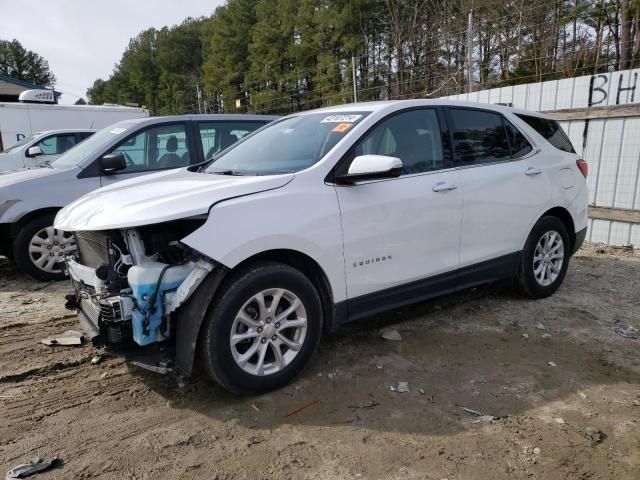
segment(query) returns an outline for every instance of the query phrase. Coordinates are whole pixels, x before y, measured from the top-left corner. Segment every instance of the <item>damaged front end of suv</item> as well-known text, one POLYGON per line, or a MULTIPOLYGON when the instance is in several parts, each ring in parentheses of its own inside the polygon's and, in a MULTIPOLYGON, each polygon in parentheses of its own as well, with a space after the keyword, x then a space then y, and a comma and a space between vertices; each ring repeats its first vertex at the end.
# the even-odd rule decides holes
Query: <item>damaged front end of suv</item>
MULTIPOLYGON (((138 365, 159 372, 169 372, 175 368, 184 375, 191 372, 197 329, 198 325, 193 325, 194 318, 177 321, 179 314, 191 315, 183 307, 206 277, 212 273, 210 281, 223 276, 225 268, 179 241, 204 224, 206 217, 200 216, 160 224, 131 228, 100 231, 80 231, 75 233, 78 249, 75 254, 67 257, 66 264, 75 293, 67 296, 67 308, 77 311, 83 328, 94 344, 119 351, 138 365), (184 343, 176 350, 175 345, 178 338, 184 343), (182 353, 176 358, 176 352, 182 353)), ((196 319, 201 320, 204 315, 202 310, 196 319)), ((208 304, 209 297, 202 304, 208 304)))

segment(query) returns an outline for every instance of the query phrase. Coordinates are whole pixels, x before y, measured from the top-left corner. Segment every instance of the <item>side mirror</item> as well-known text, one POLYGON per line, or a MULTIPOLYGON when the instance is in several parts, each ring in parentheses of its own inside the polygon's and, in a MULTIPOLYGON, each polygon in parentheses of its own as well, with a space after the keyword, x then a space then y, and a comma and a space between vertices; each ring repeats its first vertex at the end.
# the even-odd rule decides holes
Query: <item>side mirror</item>
POLYGON ((28 148, 26 155, 28 157, 34 157, 42 155, 43 153, 40 147, 38 146, 33 146, 28 148))
POLYGON ((105 155, 100 158, 100 169, 103 174, 111 174, 126 168, 126 161, 123 152, 113 152, 105 155))
POLYGON ((337 176, 335 179, 338 184, 352 184, 359 181, 398 177, 402 171, 403 163, 399 158, 381 155, 363 155, 355 157, 352 162, 346 175, 337 176))

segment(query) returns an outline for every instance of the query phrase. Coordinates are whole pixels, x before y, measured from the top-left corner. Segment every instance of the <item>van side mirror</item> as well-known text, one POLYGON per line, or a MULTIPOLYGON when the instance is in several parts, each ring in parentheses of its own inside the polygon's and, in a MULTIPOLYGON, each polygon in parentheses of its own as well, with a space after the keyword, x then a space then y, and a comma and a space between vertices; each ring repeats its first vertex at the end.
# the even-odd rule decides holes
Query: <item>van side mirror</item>
POLYGON ((340 184, 352 184, 358 181, 371 180, 398 177, 401 173, 403 167, 403 163, 399 158, 395 157, 380 155, 362 155, 354 158, 348 170, 347 174, 340 175, 335 177, 335 181, 340 184))
POLYGON ((42 155, 43 153, 40 147, 38 146, 33 146, 28 148, 26 155, 28 157, 34 157, 42 155))
POLYGON ((126 168, 126 160, 122 152, 115 152, 104 155, 100 159, 100 169, 103 174, 111 174, 126 168))

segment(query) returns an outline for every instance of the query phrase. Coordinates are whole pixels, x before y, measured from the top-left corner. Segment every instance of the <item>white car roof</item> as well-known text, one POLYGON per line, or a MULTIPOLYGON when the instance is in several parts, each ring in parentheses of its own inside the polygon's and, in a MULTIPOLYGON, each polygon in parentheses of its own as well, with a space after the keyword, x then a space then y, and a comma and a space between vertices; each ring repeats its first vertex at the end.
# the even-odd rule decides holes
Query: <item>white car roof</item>
POLYGON ((324 107, 318 109, 301 112, 297 114, 300 115, 319 113, 348 112, 356 112, 360 111, 365 112, 393 111, 414 106, 454 106, 476 108, 495 111, 504 113, 509 112, 515 114, 523 114, 537 116, 545 118, 551 118, 543 113, 516 108, 502 105, 479 103, 475 102, 439 99, 414 99, 412 100, 400 100, 378 101, 353 103, 324 107))
POLYGON ((83 129, 77 128, 79 129, 60 129, 40 131, 34 132, 33 135, 39 135, 37 136, 45 135, 63 133, 82 133, 86 132, 90 133, 94 133, 98 130, 94 129, 83 129))

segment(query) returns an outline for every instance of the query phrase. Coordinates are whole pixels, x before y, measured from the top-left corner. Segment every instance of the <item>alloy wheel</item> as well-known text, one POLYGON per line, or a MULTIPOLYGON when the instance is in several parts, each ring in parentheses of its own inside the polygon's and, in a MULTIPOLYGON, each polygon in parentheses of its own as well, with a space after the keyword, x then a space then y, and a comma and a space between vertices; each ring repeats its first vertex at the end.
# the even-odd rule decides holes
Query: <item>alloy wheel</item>
POLYGON ((553 283, 559 277, 564 261, 564 243, 560 234, 555 231, 547 231, 540 239, 535 249, 533 257, 533 271, 536 281, 543 286, 547 286, 553 283))
POLYGON ((307 314, 304 304, 295 294, 288 290, 280 288, 273 288, 260 291, 251 297, 241 308, 236 315, 231 329, 230 340, 231 351, 235 362, 243 371, 256 376, 272 375, 283 370, 296 358, 304 343, 307 333, 307 314))

